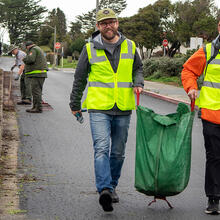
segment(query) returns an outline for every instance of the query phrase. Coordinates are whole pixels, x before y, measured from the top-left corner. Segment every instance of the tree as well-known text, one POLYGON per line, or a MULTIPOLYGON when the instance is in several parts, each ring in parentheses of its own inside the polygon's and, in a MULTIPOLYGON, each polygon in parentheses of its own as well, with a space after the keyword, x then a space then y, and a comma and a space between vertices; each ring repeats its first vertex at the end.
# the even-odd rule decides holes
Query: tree
POLYGON ((129 18, 122 18, 119 20, 120 26, 120 30, 129 38, 133 39, 136 43, 140 50, 140 51, 142 58, 144 58, 143 49, 144 46, 149 52, 149 57, 155 47, 162 44, 163 32, 163 27, 165 22, 167 18, 170 14, 170 10, 171 4, 169 0, 159 0, 152 5, 151 4, 139 10, 138 14, 135 15, 129 18))
POLYGON ((60 42, 62 42, 65 40, 67 31, 66 20, 65 14, 63 12, 60 8, 56 8, 49 12, 49 14, 45 20, 44 21, 40 29, 39 36, 39 44, 42 45, 50 45, 51 49, 53 48, 54 34, 54 29, 56 25, 56 40, 60 42))
POLYGON ((47 26, 46 27, 47 23, 44 22, 40 28, 39 35, 38 44, 41 45, 49 45, 49 44, 51 40, 54 36, 54 30, 51 28, 47 26))
POLYGON ((134 39, 137 43, 141 51, 142 59, 143 57, 143 47, 150 51, 150 55, 156 46, 160 44, 161 40, 161 36, 162 30, 160 26, 160 17, 158 13, 154 10, 153 6, 150 5, 138 11, 140 12, 135 16, 134 17, 134 21, 136 25, 136 32, 137 34, 134 39))
MULTIPOLYGON (((96 19, 96 9, 92 9, 94 10, 88 12, 88 13, 82 15, 78 15, 77 17, 77 21, 81 24, 82 28, 83 31, 86 32, 91 29, 95 27, 96 19)), ((113 9, 116 13, 118 15, 125 9, 127 5, 126 0, 101 0, 99 4, 99 10, 107 7, 113 9)))
POLYGON ((196 0, 190 1, 188 0, 184 2, 178 2, 174 4, 173 17, 173 21, 172 30, 176 37, 178 39, 182 42, 190 43, 190 37, 201 37, 206 40, 210 41, 212 39, 217 35, 217 16, 219 13, 219 11, 214 4, 214 0, 196 0))
POLYGON ((177 44, 177 47, 181 43, 186 43, 186 45, 189 45, 190 37, 201 37, 206 40, 210 41, 217 36, 217 19, 220 13, 220 9, 219 11, 214 4, 214 0, 193 0, 179 1, 174 4, 171 4, 170 0, 159 0, 152 5, 149 5, 139 10, 137 14, 131 17, 119 19, 120 24, 120 28, 125 35, 129 38, 133 39, 136 43, 140 50, 143 59, 143 47, 147 48, 147 50, 151 52, 156 46, 162 45, 162 40, 165 38, 174 45, 177 44))
POLYGON ((64 40, 67 32, 66 19, 64 12, 59 8, 55 9, 54 9, 50 12, 49 13, 48 20, 48 24, 53 27, 56 26, 57 34, 57 40, 61 42, 64 40))
POLYGON ((78 21, 76 22, 71 22, 69 34, 72 40, 75 40, 78 36, 82 36, 83 34, 81 31, 82 26, 80 22, 78 21))
POLYGON ((81 31, 81 23, 77 22, 71 22, 70 26, 70 30, 67 35, 66 40, 66 46, 65 55, 72 56, 74 53, 74 57, 76 58, 75 54, 77 50, 78 55, 80 53, 85 43, 85 37, 83 33, 81 31))
POLYGON ((75 53, 77 51, 80 55, 82 48, 83 50, 83 46, 85 45, 85 39, 83 38, 78 38, 74 40, 71 45, 71 49, 72 53, 75 53))
POLYGON ((45 8, 39 5, 40 0, 3 0, 1 1, 5 4, 2 7, 4 13, 0 15, 1 17, 1 21, 8 30, 9 34, 9 37, 12 44, 18 44, 26 40, 29 40, 36 41, 38 37, 38 33, 42 18, 43 13, 47 11, 46 10, 45 8))

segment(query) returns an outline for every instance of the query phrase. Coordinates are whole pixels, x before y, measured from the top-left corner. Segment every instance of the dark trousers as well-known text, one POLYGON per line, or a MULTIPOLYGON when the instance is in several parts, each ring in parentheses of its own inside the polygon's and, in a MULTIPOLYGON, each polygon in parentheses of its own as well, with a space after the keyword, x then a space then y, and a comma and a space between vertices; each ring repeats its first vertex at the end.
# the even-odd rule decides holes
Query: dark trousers
POLYGON ((20 79, 20 86, 21 98, 22 100, 27 99, 31 100, 32 95, 31 94, 31 87, 29 78, 27 76, 26 77, 24 73, 22 73, 20 79))
POLYGON ((220 198, 220 124, 216 124, 203 120, 202 119, 203 127, 203 133, 205 142, 206 156, 206 162, 205 183, 205 192, 208 198, 209 197, 216 197, 220 198))
POLYGON ((29 78, 30 80, 31 86, 31 90, 33 98, 33 108, 37 109, 38 110, 42 110, 42 94, 43 86, 45 79, 44 77, 31 77, 29 78))

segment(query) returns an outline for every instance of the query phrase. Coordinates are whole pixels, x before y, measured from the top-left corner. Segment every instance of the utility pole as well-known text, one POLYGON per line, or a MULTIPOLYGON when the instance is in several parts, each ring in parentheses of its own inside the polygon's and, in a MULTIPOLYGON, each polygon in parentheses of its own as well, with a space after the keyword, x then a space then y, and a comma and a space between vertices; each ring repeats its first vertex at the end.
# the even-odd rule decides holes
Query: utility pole
POLYGON ((55 50, 56 38, 56 26, 55 24, 54 31, 54 67, 55 69, 57 59, 57 55, 55 50))
POLYGON ((97 14, 99 7, 99 0, 96 0, 96 14, 97 14))
MULTIPOLYGON (((97 12, 99 11, 99 0, 96 0, 96 14, 97 16, 97 12)), ((95 30, 97 30, 96 23, 95 24, 95 30)))
POLYGON ((54 69, 56 65, 56 61, 57 59, 55 46, 56 42, 56 25, 53 27, 47 24, 43 24, 42 26, 47 26, 53 29, 54 31, 54 46, 53 44, 54 51, 53 49, 54 53, 53 67, 54 69))

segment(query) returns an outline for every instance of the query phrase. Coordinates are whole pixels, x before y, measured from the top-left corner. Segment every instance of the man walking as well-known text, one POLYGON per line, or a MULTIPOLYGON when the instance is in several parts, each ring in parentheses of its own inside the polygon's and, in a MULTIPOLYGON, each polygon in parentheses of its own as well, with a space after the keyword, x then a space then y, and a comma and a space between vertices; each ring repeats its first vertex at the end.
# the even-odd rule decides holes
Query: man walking
POLYGON ((48 69, 46 59, 44 55, 44 53, 41 48, 37 46, 31 41, 26 41, 25 45, 27 49, 27 55, 23 60, 25 64, 25 76, 30 80, 32 96, 33 96, 33 106, 31 109, 27 109, 26 112, 33 113, 41 113, 42 111, 42 94, 43 86, 44 82, 47 77, 47 71, 48 69))
MULTIPOLYGON (((219 176, 220 168, 220 52, 219 54, 220 44, 219 37, 212 42, 201 48, 190 57, 184 65, 184 68, 182 72, 182 81, 184 88, 188 95, 190 99, 194 101, 198 97, 197 90, 198 90, 197 83, 197 78, 204 73, 204 80, 202 88, 200 92, 199 99, 196 100, 196 104, 201 108, 201 115, 203 127, 203 132, 205 144, 206 154, 206 161, 205 184, 205 192, 208 199, 208 205, 204 213, 211 214, 219 214, 220 212, 219 206, 220 192, 220 174, 219 176)), ((220 21, 219 24, 220 27, 220 21)))
POLYGON ((26 76, 25 77, 24 69, 25 65, 23 61, 26 55, 26 53, 21 50, 19 50, 17 46, 13 46, 13 44, 10 48, 9 53, 13 53, 11 54, 15 55, 15 63, 11 68, 11 72, 17 66, 19 69, 18 75, 15 78, 15 80, 18 80, 20 77, 20 87, 21 97, 21 101, 17 102, 18 105, 31 105, 31 90, 30 83, 26 76))
POLYGON ((125 156, 125 148, 127 140, 129 124, 132 110, 135 109, 135 102, 134 93, 141 92, 144 85, 142 67, 142 63, 136 49, 135 43, 118 32, 119 23, 114 11, 108 8, 98 11, 96 19, 97 23, 96 26, 98 30, 92 36, 92 40, 84 46, 76 69, 72 91, 70 98, 70 107, 74 116, 81 111, 81 100, 83 92, 86 86, 88 76, 88 92, 87 97, 82 106, 87 108, 90 116, 90 124, 93 141, 94 153, 94 165, 97 191, 99 192, 99 202, 104 211, 113 211, 112 202, 120 202, 115 190, 117 186, 125 156))

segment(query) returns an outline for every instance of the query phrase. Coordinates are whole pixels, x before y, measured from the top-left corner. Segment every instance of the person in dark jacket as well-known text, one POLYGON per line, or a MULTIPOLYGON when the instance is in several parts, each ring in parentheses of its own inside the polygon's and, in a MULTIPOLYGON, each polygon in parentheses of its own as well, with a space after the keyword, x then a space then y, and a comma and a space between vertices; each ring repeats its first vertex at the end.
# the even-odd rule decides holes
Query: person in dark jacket
POLYGON ((119 198, 115 190, 117 186, 125 156, 125 149, 132 110, 135 109, 135 102, 134 93, 142 92, 144 84, 142 65, 140 58, 136 49, 135 43, 124 36, 118 30, 119 23, 114 11, 108 8, 97 12, 97 31, 93 34, 90 42, 85 45, 81 53, 74 77, 73 87, 70 97, 70 107, 73 115, 81 114, 81 102, 83 92, 87 84, 88 77, 88 91, 86 99, 82 106, 87 108, 90 116, 90 125, 92 134, 94 151, 94 162, 96 182, 96 187, 99 194, 99 202, 104 211, 113 211, 112 202, 119 202, 119 198))
POLYGON ((23 60, 25 64, 25 76, 29 78, 31 86, 31 88, 33 99, 33 106, 31 109, 27 109, 26 112, 33 113, 41 113, 42 111, 42 94, 43 86, 44 82, 47 77, 47 71, 48 69, 46 59, 44 55, 44 53, 41 48, 37 46, 31 41, 26 41, 25 45, 27 49, 27 55, 23 60))

